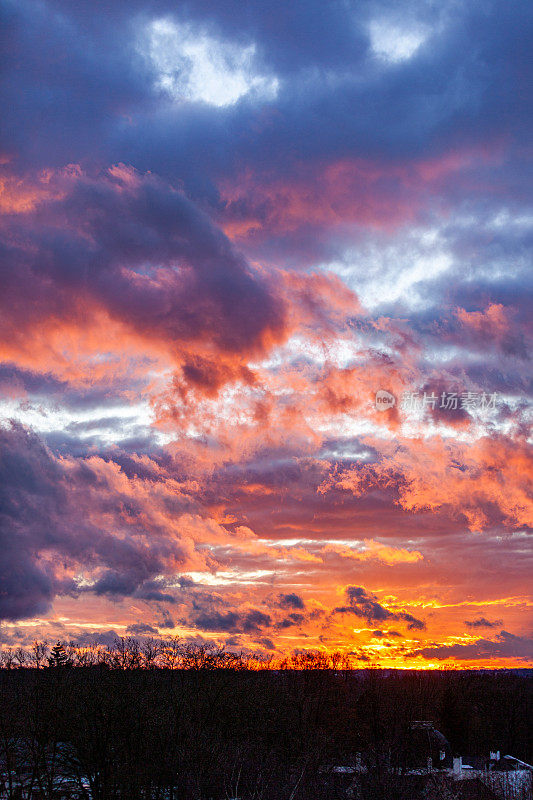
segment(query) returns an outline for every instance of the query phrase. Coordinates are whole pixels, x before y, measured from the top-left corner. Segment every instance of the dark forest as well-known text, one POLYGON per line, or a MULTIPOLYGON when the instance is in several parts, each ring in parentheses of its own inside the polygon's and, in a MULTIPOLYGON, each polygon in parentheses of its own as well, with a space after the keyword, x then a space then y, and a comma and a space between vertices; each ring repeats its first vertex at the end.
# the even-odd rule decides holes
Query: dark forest
MULTIPOLYGON (((4 776, 4 797, 76 797, 96 800, 156 798, 270 800, 326 800, 344 797, 368 799, 461 798, 439 779, 419 795, 403 777, 414 770, 417 755, 413 750, 413 724, 430 721, 448 743, 452 753, 482 759, 495 750, 532 763, 533 682, 530 670, 462 671, 416 671, 323 669, 319 657, 300 660, 298 669, 257 669, 245 658, 196 646, 183 649, 176 669, 128 660, 130 649, 114 650, 114 659, 75 667, 65 648, 57 645, 45 662, 18 668, 12 660, 0 672, 0 754, 4 776), (360 781, 349 779, 359 764, 360 781)), ((480 793, 476 797, 498 796, 480 793)))

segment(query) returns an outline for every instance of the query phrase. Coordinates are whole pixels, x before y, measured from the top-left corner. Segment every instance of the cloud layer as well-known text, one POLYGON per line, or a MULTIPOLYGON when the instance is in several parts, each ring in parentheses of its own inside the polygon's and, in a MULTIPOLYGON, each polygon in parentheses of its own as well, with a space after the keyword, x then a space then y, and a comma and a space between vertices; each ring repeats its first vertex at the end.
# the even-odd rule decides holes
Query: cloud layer
POLYGON ((369 663, 408 665, 513 665, 531 662, 531 299, 530 255, 531 3, 428 3, 369 0, 362 3, 250 3, 246 15, 233 0, 186 4, 111 1, 103 9, 85 1, 8 2, 1 9, 3 37, 0 137, 0 471, 0 637, 12 643, 53 635, 65 638, 168 632, 271 652, 305 648, 342 649, 369 663), (379 389, 394 397, 387 411, 375 402, 379 389))

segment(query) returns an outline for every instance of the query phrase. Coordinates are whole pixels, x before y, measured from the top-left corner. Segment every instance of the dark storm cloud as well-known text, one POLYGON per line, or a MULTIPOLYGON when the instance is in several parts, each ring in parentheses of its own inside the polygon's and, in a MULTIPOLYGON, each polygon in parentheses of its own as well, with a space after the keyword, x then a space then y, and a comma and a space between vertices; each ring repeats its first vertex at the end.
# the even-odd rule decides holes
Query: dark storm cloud
POLYGON ((40 544, 52 540, 58 535, 54 523, 54 519, 65 499, 65 491, 60 468, 55 464, 38 438, 15 426, 11 431, 0 427, 0 542, 2 553, 0 572, 0 619, 18 619, 45 612, 49 607, 54 595, 53 580, 34 555, 40 544))
POLYGON ((334 609, 334 613, 352 613, 357 616, 365 618, 369 623, 389 620, 404 621, 407 625, 408 629, 419 630, 425 629, 425 623, 408 613, 403 611, 395 612, 390 611, 380 604, 375 596, 369 593, 362 587, 349 586, 346 590, 346 595, 349 602, 349 606, 338 607, 334 609))
POLYGON ((266 650, 270 650, 271 651, 276 650, 276 647, 272 639, 266 637, 258 640, 258 643, 262 645, 266 650))
POLYGON ((126 633, 134 636, 145 635, 156 635, 159 633, 158 629, 151 625, 147 623, 134 623, 126 628, 126 633))
POLYGON ((467 660, 501 658, 515 658, 528 661, 533 657, 533 638, 518 636, 502 630, 495 640, 481 639, 474 643, 468 644, 440 645, 424 648, 414 651, 412 655, 419 655, 427 659, 437 659, 441 660, 449 658, 461 660, 467 660))
POLYGON ((158 627, 161 628, 171 629, 175 627, 175 623, 173 619, 168 610, 164 609, 159 609, 159 614, 160 612, 161 618, 157 622, 158 627))
POLYGON ((161 589, 162 582, 149 580, 150 581, 145 581, 135 589, 134 596, 147 601, 156 601, 161 602, 176 603, 177 599, 175 595, 161 589))
POLYGON ((76 646, 83 647, 109 648, 110 649, 115 648, 120 639, 120 635, 115 630, 111 629, 107 631, 100 631, 91 633, 87 632, 79 633, 69 637, 69 642, 76 646))
MULTIPOLYGON (((405 4, 401 21, 390 3, 343 4, 298 3, 273 16, 270 4, 252 3, 244 18, 234 14, 233 3, 191 3, 177 13, 173 4, 116 3, 95 12, 91 5, 63 3, 37 7, 28 3, 5 5, 6 77, 3 84, 6 134, 13 169, 22 173, 37 160, 40 167, 80 160, 89 171, 67 187, 67 198, 47 201, 46 209, 29 217, 28 227, 13 221, 16 236, 5 241, 3 283, 7 338, 13 336, 28 314, 14 312, 24 287, 35 324, 48 316, 77 316, 72 300, 81 294, 145 337, 180 343, 207 338, 223 350, 238 351, 259 342, 264 333, 280 333, 286 309, 269 282, 251 275, 248 266, 202 212, 173 186, 195 184, 192 194, 223 221, 228 207, 213 184, 249 167, 259 180, 265 171, 291 181, 286 159, 304 161, 312 175, 317 165, 361 157, 378 160, 380 166, 402 159, 437 158, 454 144, 484 147, 489 136, 510 132, 510 145, 497 170, 497 207, 504 181, 506 198, 527 199, 518 186, 520 142, 530 116, 529 93, 524 92, 530 61, 526 45, 532 10, 525 1, 514 4, 512 14, 505 2, 473 3, 440 10, 417 3, 405 4), (228 42, 257 44, 259 62, 280 77, 280 93, 273 107, 251 99, 224 109, 197 104, 171 105, 154 92, 149 65, 137 52, 140 30, 164 15, 206 28, 228 42), (369 20, 389 20, 436 30, 410 61, 394 64, 380 63, 370 51, 369 20), (165 176, 165 181, 145 176, 135 191, 125 191, 120 181, 103 178, 99 168, 120 160, 165 176), (307 72, 311 67, 331 71, 332 80, 321 80, 307 72), (33 261, 19 243, 29 239, 39 254, 33 261), (170 264, 164 279, 153 279, 157 266, 170 264), (25 132, 35 130, 39 119, 38 149, 25 132), (55 111, 43 118, 43 103, 55 111), (11 101, 20 95, 26 98, 23 105, 11 101), (40 89, 33 87, 37 71, 40 89)), ((466 231, 451 224, 445 235, 456 242, 457 257, 492 250, 496 258, 528 246, 523 234, 466 231)), ((228 367, 192 353, 182 366, 186 381, 214 391, 228 378, 228 367)), ((480 183, 473 165, 463 181, 439 182, 438 193, 458 203, 454 191, 470 197, 480 183)), ((470 290, 458 271, 455 289, 431 281, 428 299, 438 304, 445 293, 480 293, 476 284, 470 290)), ((513 330, 496 345, 524 359, 525 343, 513 330)), ((459 325, 443 330, 443 320, 432 318, 441 338, 466 343, 459 325)), ((387 178, 386 169, 377 180, 391 198, 402 195, 401 180, 387 178)), ((470 332, 468 346, 484 349, 488 337, 470 332)), ((290 246, 297 252, 309 238, 309 230, 290 246)), ((99 398, 107 403, 123 388, 118 386, 99 398)), ((491 198, 473 212, 482 216, 491 206, 491 198)), ((490 296, 504 296, 506 288, 502 282, 490 296)), ((49 391, 69 395, 50 380, 49 391)), ((518 281, 515 296, 523 296, 524 285, 518 281)), ((134 436, 129 449, 142 442, 134 436)))
POLYGON ((26 163, 54 165, 72 161, 68 151, 76 151, 75 161, 84 156, 97 157, 106 148, 105 121, 124 119, 125 114, 145 103, 149 95, 149 76, 142 73, 142 63, 135 63, 130 46, 131 32, 106 15, 107 24, 96 31, 90 31, 83 21, 74 19, 66 8, 61 14, 50 4, 45 5, 32 2, 14 3, 6 2, 1 6, 2 54, 3 79, 1 89, 2 101, 10 111, 3 116, 0 128, 4 149, 16 156, 23 152, 26 163), (34 135, 41 128, 41 136, 34 135))
POLYGON ((194 618, 194 624, 201 629, 211 631, 237 633, 252 633, 260 631, 264 628, 270 626, 272 621, 270 615, 264 613, 257 609, 252 609, 246 612, 232 611, 223 612, 212 610, 205 610, 198 614, 194 618))
POLYGON ((191 179, 197 190, 209 185, 212 173, 233 172, 236 166, 247 162, 271 169, 286 164, 297 144, 298 159, 342 158, 348 156, 399 157, 438 153, 445 145, 484 142, 502 134, 524 135, 531 119, 531 99, 526 80, 530 69, 529 36, 532 14, 530 4, 522 0, 511 5, 502 1, 466 3, 434 11, 417 2, 406 5, 400 19, 391 4, 297 3, 273 11, 271 3, 250 3, 245 15, 235 12, 233 2, 188 4, 176 14, 175 4, 114 3, 95 13, 94 4, 59 4, 62 14, 51 15, 51 7, 28 4, 8 5, 3 14, 8 68, 3 84, 4 132, 9 150, 48 165, 97 157, 107 162, 126 159, 140 168, 191 179), (202 105, 157 108, 150 67, 137 51, 139 35, 151 20, 167 16, 208 29, 225 41, 257 45, 258 64, 280 78, 280 91, 271 113, 261 116, 261 106, 245 100, 230 109, 209 109, 202 105), (378 63, 369 48, 368 21, 390 19, 407 27, 426 25, 435 32, 409 62, 396 64, 378 63), (38 146, 29 132, 39 128, 38 146), (34 75, 39 73, 41 89, 34 87, 34 75), (54 107, 54 114, 42 114, 44 107, 54 107), (24 104, 14 102, 20 95, 28 98, 24 104))
POLYGON ((502 620, 489 621, 483 617, 477 619, 471 620, 465 620, 465 625, 471 629, 484 628, 497 628, 502 626, 502 620))
POLYGON ((281 608, 290 608, 303 610, 305 606, 303 599, 298 595, 294 593, 289 593, 287 594, 279 594, 279 601, 281 608))
POLYGON ((301 625, 305 620, 305 615, 298 613, 292 613, 278 623, 278 628, 283 629, 288 628, 297 625, 301 625))
POLYGON ((16 364, 4 362, 0 364, 0 392, 6 392, 13 393, 14 388, 22 392, 26 392, 38 395, 52 396, 58 394, 64 395, 65 391, 68 387, 68 383, 59 380, 53 376, 25 369, 20 369, 16 364))
POLYGON ((2 267, 4 286, 2 305, 4 310, 3 335, 9 337, 49 315, 75 315, 73 292, 102 307, 113 317, 149 339, 162 339, 171 346, 209 338, 220 350, 232 352, 254 348, 267 331, 279 334, 283 328, 284 307, 263 279, 253 275, 246 262, 208 218, 179 192, 151 176, 139 178, 127 172, 115 179, 111 173, 98 180, 75 179, 66 201, 56 200, 34 216, 14 219, 4 235, 25 242, 17 246, 10 246, 2 267), (31 321, 21 314, 15 298, 28 295, 35 305, 31 321), (68 305, 60 311, 60 300, 68 305))
MULTIPOLYGON (((19 619, 46 613, 56 593, 67 592, 76 595, 81 590, 73 580, 55 578, 54 562, 46 557, 57 552, 67 561, 83 563, 91 567, 102 567, 104 571, 89 588, 96 593, 116 596, 133 595, 152 600, 174 601, 172 595, 163 591, 153 576, 165 571, 168 560, 184 563, 186 559, 178 541, 172 541, 165 532, 152 527, 153 535, 149 547, 142 541, 147 524, 142 518, 147 506, 121 493, 114 483, 114 471, 105 472, 105 462, 98 462, 104 473, 92 462, 65 463, 55 458, 37 435, 17 424, 0 427, 0 546, 3 554, 0 570, 0 619, 19 619), (104 529, 100 511, 114 519, 111 530, 104 529), (121 539, 116 534, 124 524, 124 514, 129 519, 121 539)), ((178 510, 181 506, 178 498, 168 497, 168 509, 178 510)))

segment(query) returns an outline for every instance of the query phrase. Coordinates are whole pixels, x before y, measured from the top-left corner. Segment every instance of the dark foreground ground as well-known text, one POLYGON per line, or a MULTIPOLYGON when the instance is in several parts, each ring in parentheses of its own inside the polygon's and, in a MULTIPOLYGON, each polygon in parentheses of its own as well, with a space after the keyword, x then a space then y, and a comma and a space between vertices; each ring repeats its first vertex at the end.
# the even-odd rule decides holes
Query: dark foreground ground
MULTIPOLYGON (((428 753, 433 755, 433 766, 451 765, 453 755, 486 760, 491 750, 533 763, 533 671, 460 672, 422 672, 305 670, 301 671, 166 670, 158 669, 118 670, 96 667, 72 669, 63 668, 0 670, 0 768, 3 784, 0 797, 80 797, 97 799, 179 798, 185 800, 325 800, 348 797, 372 800, 407 800, 418 797, 441 800, 464 797, 466 782, 451 785, 440 771, 430 778, 415 771, 427 766, 428 753), (436 740, 430 740, 429 721, 443 736, 440 757, 432 752, 436 740)), ((468 797, 501 797, 470 781, 468 797)), ((529 796, 522 786, 517 800, 529 796)))

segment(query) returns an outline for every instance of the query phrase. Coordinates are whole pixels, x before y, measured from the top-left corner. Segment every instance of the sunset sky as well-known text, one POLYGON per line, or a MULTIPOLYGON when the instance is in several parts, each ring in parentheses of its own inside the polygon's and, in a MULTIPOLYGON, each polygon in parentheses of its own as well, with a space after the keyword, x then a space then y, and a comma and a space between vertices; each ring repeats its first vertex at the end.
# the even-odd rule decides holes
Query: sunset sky
POLYGON ((0 98, 0 646, 26 644, 35 639, 110 643, 115 636, 173 635, 278 657, 295 649, 344 650, 368 666, 533 666, 531 420, 532 4, 526 0, 351 0, 277 2, 226 0, 2 0, 0 98))

